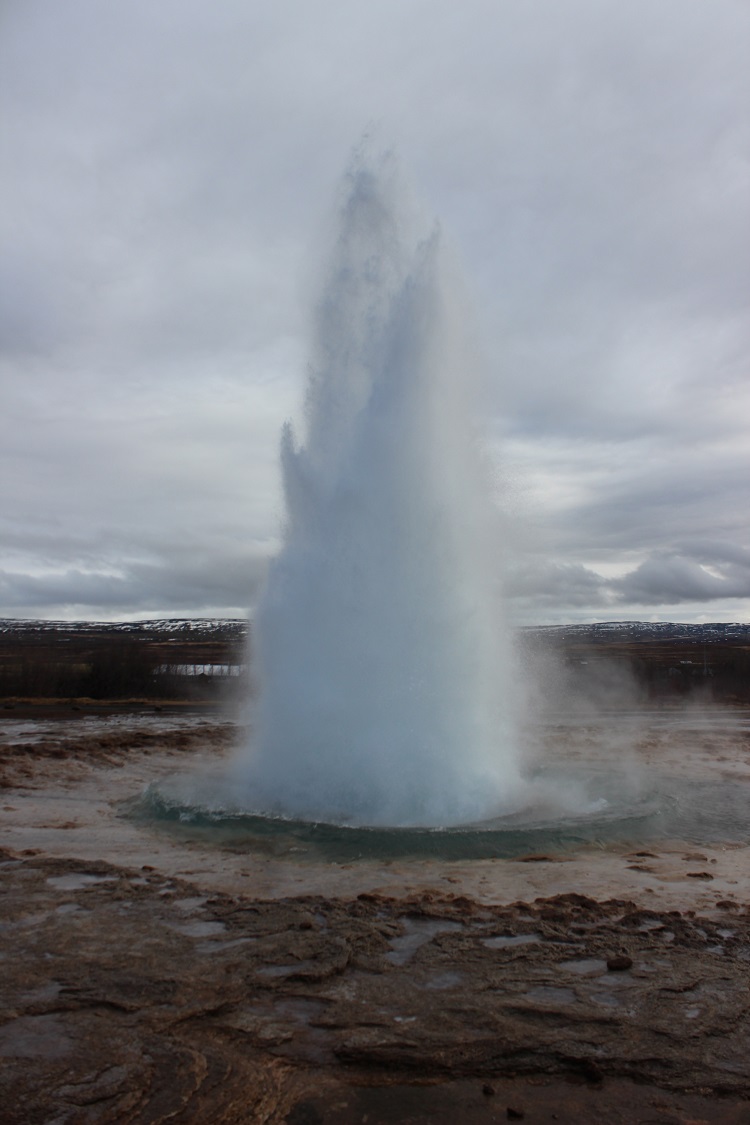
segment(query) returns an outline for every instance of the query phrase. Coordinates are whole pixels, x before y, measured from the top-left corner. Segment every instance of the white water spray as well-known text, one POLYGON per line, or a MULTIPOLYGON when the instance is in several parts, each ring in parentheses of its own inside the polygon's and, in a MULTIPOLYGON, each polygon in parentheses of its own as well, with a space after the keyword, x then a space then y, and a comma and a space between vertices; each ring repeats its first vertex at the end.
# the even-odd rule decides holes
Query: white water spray
POLYGON ((266 814, 358 825, 451 825, 475 822, 507 812, 522 802, 506 642, 498 584, 497 529, 488 476, 470 420, 472 366, 462 342, 457 306, 440 268, 438 231, 421 237, 404 211, 390 160, 359 160, 349 175, 335 254, 318 312, 316 348, 307 391, 305 433, 299 446, 288 424, 282 434, 282 465, 287 516, 281 552, 273 563, 252 631, 253 673, 257 693, 251 744, 234 768, 247 807, 266 814))

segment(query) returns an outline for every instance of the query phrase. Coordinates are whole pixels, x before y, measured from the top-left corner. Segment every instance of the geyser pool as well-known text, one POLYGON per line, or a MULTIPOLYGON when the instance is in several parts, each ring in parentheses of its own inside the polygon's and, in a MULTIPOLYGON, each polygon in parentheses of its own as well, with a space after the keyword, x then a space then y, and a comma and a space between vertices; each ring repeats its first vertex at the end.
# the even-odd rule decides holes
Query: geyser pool
POLYGON ((345 826, 281 816, 255 815, 238 794, 229 794, 220 764, 212 755, 202 758, 199 773, 178 772, 149 785, 144 793, 123 803, 122 812, 192 844, 295 861, 344 862, 422 857, 449 861, 569 853, 593 846, 595 854, 625 845, 660 849, 662 842, 699 848, 721 845, 724 850, 747 846, 750 817, 750 715, 746 709, 697 708, 641 709, 549 716, 525 734, 532 740, 533 760, 523 809, 475 824, 446 828, 345 826))
POLYGON ((448 861, 573 853, 584 847, 607 851, 625 846, 660 850, 665 841, 681 849, 721 845, 726 851, 748 843, 749 713, 707 708, 702 712, 646 709, 575 717, 563 715, 540 723, 532 734, 536 759, 523 810, 470 825, 447 828, 342 826, 290 818, 252 815, 228 795, 217 761, 206 758, 199 784, 194 775, 179 773, 151 785, 140 798, 128 802, 123 811, 179 839, 207 847, 295 861, 345 862, 423 857, 448 861))
POLYGON ((474 370, 461 325, 460 306, 441 262, 439 230, 425 230, 405 203, 391 159, 357 158, 347 177, 336 246, 317 312, 301 442, 284 426, 281 451, 286 514, 281 551, 273 562, 252 629, 252 668, 256 696, 251 718, 252 737, 232 768, 233 797, 251 811, 312 821, 378 826, 446 826, 481 821, 512 810, 523 801, 509 661, 499 582, 499 536, 490 480, 472 423, 474 370))

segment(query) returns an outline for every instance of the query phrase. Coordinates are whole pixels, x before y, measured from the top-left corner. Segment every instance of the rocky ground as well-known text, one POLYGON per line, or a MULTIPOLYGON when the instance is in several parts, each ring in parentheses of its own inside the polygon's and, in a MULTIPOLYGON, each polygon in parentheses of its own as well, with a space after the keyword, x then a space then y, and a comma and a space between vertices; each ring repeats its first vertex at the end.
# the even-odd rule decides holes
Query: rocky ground
POLYGON ((216 851, 157 838, 117 817, 115 802, 139 780, 208 745, 219 754, 232 733, 225 725, 86 733, 74 724, 20 738, 16 727, 0 746, 4 785, 1 919, 3 1012, 0 1027, 0 1120, 8 1125, 130 1123, 285 1123, 300 1125, 400 1122, 475 1125, 506 1120, 647 1123, 750 1122, 750 915, 746 881, 735 878, 748 853, 715 854, 674 847, 552 862, 552 856, 461 865, 326 865, 325 870, 216 851), (607 885, 616 893, 592 895, 580 889, 607 885), (599 863, 598 884, 583 877, 599 863))

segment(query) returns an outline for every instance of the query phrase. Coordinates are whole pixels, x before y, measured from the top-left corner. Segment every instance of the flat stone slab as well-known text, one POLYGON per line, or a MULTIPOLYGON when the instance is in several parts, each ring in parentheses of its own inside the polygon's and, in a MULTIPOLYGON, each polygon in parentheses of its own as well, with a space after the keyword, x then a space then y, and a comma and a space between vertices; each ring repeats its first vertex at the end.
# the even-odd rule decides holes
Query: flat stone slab
MULTIPOLYGON (((462 895, 418 894, 396 898, 370 893, 335 900, 312 895, 265 901, 236 895, 196 895, 195 885, 157 872, 70 859, 4 852, 1 859, 3 1006, 0 1026, 1 1094, 7 1125, 54 1122, 265 1121, 269 1122, 442 1121, 490 1122, 546 1105, 551 1114, 563 1095, 580 1120, 598 1120, 604 1104, 614 1113, 626 1084, 631 1107, 648 1092, 670 1111, 706 1121, 738 1122, 750 1120, 750 911, 732 903, 720 918, 642 909, 620 898, 602 902, 574 893, 506 905, 487 905, 462 895)), ((648 1120, 685 1121, 664 1111, 648 1120)))

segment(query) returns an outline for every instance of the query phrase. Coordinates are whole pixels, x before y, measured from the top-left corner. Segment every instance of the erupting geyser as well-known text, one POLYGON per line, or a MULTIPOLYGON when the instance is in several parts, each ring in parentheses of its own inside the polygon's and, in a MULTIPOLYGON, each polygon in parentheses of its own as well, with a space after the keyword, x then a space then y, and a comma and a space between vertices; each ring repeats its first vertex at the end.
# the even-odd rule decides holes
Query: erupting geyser
POLYGON ((511 685, 498 577, 497 522, 489 479, 471 421, 472 362, 463 341, 457 302, 439 265, 439 231, 424 234, 406 211, 389 159, 357 161, 349 175, 336 248, 317 316, 315 346, 306 397, 305 433, 299 445, 288 423, 281 438, 286 517, 281 552, 273 563, 252 630, 255 691, 251 744, 234 768, 245 806, 263 814, 358 825, 444 826, 476 822, 508 812, 521 803, 511 685))

